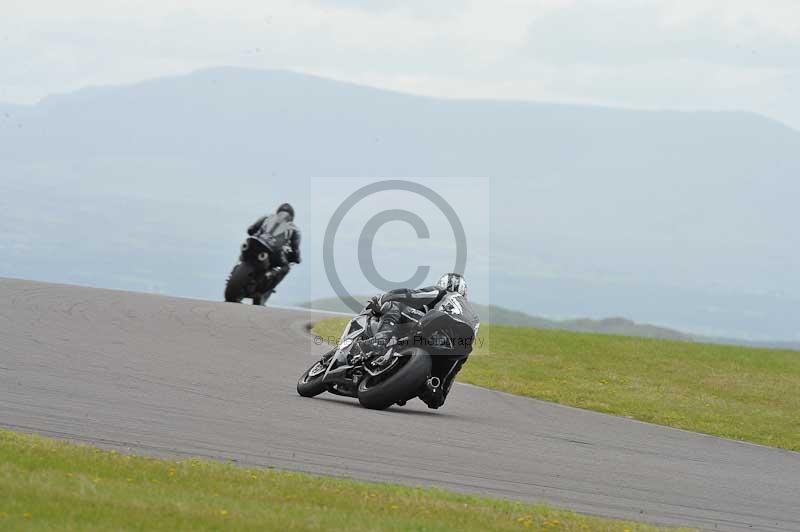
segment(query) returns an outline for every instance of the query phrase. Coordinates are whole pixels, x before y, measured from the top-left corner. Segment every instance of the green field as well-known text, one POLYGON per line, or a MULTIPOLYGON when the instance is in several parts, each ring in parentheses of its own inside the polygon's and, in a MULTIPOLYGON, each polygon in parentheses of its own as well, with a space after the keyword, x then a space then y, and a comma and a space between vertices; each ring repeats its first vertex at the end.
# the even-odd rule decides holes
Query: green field
MULTIPOLYGON (((517 394, 659 424, 787 449, 800 451, 800 352, 672 341, 485 324, 481 326, 478 345, 459 376, 460 381, 517 394)), ((312 332, 325 338, 338 337, 347 319, 333 318, 318 323, 312 332)))
POLYGON ((354 531, 383 530, 468 531, 472 530, 655 531, 652 526, 587 517, 546 507, 454 494, 442 490, 413 488, 387 484, 377 484, 270 470, 249 470, 222 463, 197 460, 171 461, 140 457, 0 430, 0 529, 5 530, 235 530, 343 530, 354 531))

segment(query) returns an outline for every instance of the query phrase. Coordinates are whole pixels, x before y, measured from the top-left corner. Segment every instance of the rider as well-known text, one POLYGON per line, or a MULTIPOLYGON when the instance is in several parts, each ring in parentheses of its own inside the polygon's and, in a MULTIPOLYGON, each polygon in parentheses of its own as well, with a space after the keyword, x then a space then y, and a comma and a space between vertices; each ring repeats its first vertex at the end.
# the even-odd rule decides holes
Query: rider
MULTIPOLYGON (((260 218, 247 229, 248 234, 252 236, 260 236, 266 243, 270 251, 270 261, 273 267, 267 272, 267 276, 274 276, 275 280, 272 286, 272 291, 279 284, 289 271, 289 263, 301 263, 299 248, 300 242, 300 232, 293 222, 294 216, 294 208, 288 203, 280 204, 274 214, 267 215, 260 218)), ((272 292, 262 296, 265 301, 272 292)))
MULTIPOLYGON (((467 285, 462 275, 455 273, 449 273, 442 276, 434 286, 420 289, 399 289, 390 291, 370 299, 366 306, 374 315, 380 317, 376 332, 372 337, 361 342, 361 350, 369 356, 374 357, 385 353, 386 349, 396 342, 396 332, 400 326, 420 319, 449 293, 455 293, 462 296, 462 303, 466 305, 467 285)), ((436 389, 428 389, 421 397, 430 408, 438 408, 443 404, 456 375, 467 358, 454 362, 434 357, 433 375, 440 377, 441 385, 436 389)), ((472 329, 477 329, 477 315, 470 310, 472 329)))

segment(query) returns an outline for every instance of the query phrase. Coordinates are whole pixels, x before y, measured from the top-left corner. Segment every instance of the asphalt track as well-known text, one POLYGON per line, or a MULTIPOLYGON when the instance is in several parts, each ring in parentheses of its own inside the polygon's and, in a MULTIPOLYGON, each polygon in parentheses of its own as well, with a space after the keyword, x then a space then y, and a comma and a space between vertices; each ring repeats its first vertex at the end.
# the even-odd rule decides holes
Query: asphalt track
POLYGON ((429 412, 421 402, 380 412, 364 410, 353 401, 328 395, 308 400, 295 395, 295 380, 323 349, 314 345, 305 327, 315 316, 305 311, 280 310, 115 291, 0 279, 0 426, 160 456, 202 456, 248 464, 415 485, 435 485, 452 490, 549 503, 597 515, 724 530, 800 531, 800 454, 715 438, 461 385, 455 387, 446 407, 429 412))

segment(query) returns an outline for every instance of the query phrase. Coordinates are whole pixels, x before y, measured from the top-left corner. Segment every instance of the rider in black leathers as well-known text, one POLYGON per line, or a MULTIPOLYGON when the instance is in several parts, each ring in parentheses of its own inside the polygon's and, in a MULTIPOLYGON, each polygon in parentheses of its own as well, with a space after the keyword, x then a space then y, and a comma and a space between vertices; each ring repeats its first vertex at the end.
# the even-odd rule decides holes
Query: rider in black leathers
MULTIPOLYGON (((451 273, 445 275, 433 286, 420 289, 403 289, 393 290, 370 299, 365 307, 380 318, 376 333, 370 338, 361 343, 361 350, 371 356, 380 356, 395 341, 398 330, 402 325, 417 321, 441 301, 448 292, 460 294, 462 305, 468 305, 466 298, 466 283, 460 274, 451 273)), ((444 402, 456 376, 467 359, 465 358, 455 361, 441 357, 433 357, 432 374, 440 378, 442 385, 436 390, 429 390, 419 397, 431 408, 439 408, 444 402)), ((468 313, 472 318, 472 327, 477 332, 477 315, 470 307, 468 313)))
POLYGON ((300 255, 300 232, 293 222, 294 216, 294 209, 289 203, 283 203, 276 210, 274 214, 264 216, 255 221, 247 230, 248 234, 252 236, 261 236, 268 244, 270 251, 270 261, 273 268, 267 272, 267 276, 274 276, 274 282, 271 282, 272 290, 263 296, 262 303, 269 297, 276 287, 288 273, 290 268, 290 263, 300 264, 301 260, 300 255))

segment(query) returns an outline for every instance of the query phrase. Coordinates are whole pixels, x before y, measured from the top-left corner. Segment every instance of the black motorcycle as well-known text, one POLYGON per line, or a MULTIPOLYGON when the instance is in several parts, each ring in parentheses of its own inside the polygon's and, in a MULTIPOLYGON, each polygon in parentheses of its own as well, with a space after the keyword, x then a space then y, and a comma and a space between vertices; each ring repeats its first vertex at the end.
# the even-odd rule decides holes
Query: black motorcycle
POLYGON ((441 392, 441 386, 451 387, 453 373, 470 354, 477 330, 477 315, 465 311, 458 294, 447 294, 442 301, 420 319, 405 325, 398 333, 396 344, 388 345, 385 354, 374 356, 361 352, 359 342, 373 336, 377 329, 378 319, 367 309, 352 319, 345 328, 338 346, 327 353, 301 376, 297 384, 297 392, 303 397, 313 397, 326 391, 336 395, 357 398, 362 406, 372 409, 385 409, 395 404, 402 406, 411 399, 441 392))
POLYGON ((254 305, 263 305, 267 300, 280 280, 278 273, 273 266, 272 261, 273 253, 267 243, 259 236, 250 236, 242 243, 239 262, 233 269, 227 280, 224 293, 225 301, 239 303, 246 298, 252 299, 254 305))

